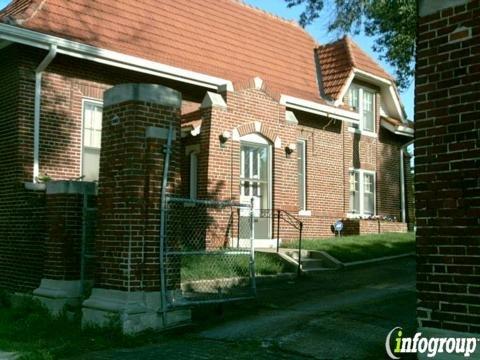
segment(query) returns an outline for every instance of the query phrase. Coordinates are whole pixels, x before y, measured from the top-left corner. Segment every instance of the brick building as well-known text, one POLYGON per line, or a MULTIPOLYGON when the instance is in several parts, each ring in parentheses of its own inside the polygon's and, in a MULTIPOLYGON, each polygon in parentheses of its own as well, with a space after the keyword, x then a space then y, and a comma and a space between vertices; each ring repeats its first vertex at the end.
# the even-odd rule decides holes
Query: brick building
MULTIPOLYGON (((346 232, 406 231, 408 218, 408 188, 404 184, 409 162, 404 148, 413 138, 412 124, 405 117, 393 79, 348 37, 320 46, 298 25, 233 0, 146 1, 133 4, 104 0, 93 2, 83 0, 67 6, 60 0, 16 0, 0 13, 0 102, 2 159, 0 165, 3 180, 0 184, 0 286, 22 291, 35 289, 43 278, 43 294, 54 294, 59 280, 75 299, 81 289, 67 282, 78 277, 78 257, 81 225, 71 213, 80 213, 84 202, 95 197, 96 191, 87 184, 100 180, 99 198, 102 190, 118 195, 107 174, 114 153, 103 149, 109 126, 102 117, 105 92, 119 84, 156 84, 176 92, 158 89, 160 96, 180 98, 179 109, 164 109, 166 116, 178 128, 178 174, 174 192, 187 196, 248 202, 253 198, 257 216, 256 246, 272 246, 273 238, 271 217, 262 215, 273 209, 284 209, 304 221, 305 236, 329 236, 335 219, 346 219, 346 232), (363 220, 370 217, 384 217, 395 221, 363 220)), ((120 281, 100 282, 106 287, 122 289, 126 283, 120 281)), ((172 102, 141 97, 155 108, 172 102)), ((116 205, 103 199, 98 210, 110 211, 116 205)), ((153 116, 152 124, 138 118, 146 128, 162 121, 153 116)), ((104 213, 97 216, 107 222, 104 213)), ((107 121, 115 121, 115 113, 107 121)), ((156 288, 154 280, 148 288, 156 288)))
POLYGON ((480 182, 480 129, 478 92, 480 88, 480 3, 476 1, 459 1, 420 2, 419 11, 416 92, 415 146, 416 164, 417 274, 418 306, 417 316, 422 332, 439 337, 458 336, 455 332, 480 334, 480 182))

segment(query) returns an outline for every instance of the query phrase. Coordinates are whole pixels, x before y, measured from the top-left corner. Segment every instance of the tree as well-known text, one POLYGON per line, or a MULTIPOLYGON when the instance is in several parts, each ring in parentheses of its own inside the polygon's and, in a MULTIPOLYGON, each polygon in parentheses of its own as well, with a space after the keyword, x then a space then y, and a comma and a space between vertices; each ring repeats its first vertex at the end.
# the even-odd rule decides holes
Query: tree
POLYGON ((414 73, 415 45, 416 33, 416 0, 285 0, 288 7, 304 5, 305 9, 300 16, 300 24, 304 27, 310 24, 320 16, 325 4, 335 9, 334 15, 328 25, 329 31, 337 31, 341 33, 349 33, 358 34, 362 29, 367 36, 375 37, 377 41, 372 50, 380 54, 380 58, 386 61, 395 68, 398 86, 400 90, 406 89, 412 80, 414 73))

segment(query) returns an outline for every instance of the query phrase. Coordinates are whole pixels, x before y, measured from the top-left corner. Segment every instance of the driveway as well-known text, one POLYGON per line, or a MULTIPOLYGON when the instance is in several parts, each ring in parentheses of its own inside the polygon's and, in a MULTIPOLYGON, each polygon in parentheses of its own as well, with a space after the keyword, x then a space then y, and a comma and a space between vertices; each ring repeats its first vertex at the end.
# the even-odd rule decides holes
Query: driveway
POLYGON ((325 272, 298 280, 259 287, 258 299, 254 302, 229 304, 218 308, 196 310, 194 318, 199 325, 189 332, 172 335, 159 344, 135 349, 119 350, 86 354, 78 359, 108 360, 113 359, 140 359, 144 360, 164 358, 173 359, 359 359, 383 359, 385 338, 388 332, 396 326, 402 326, 406 333, 413 333, 415 326, 415 258, 404 258, 360 268, 353 268, 336 272, 325 272))

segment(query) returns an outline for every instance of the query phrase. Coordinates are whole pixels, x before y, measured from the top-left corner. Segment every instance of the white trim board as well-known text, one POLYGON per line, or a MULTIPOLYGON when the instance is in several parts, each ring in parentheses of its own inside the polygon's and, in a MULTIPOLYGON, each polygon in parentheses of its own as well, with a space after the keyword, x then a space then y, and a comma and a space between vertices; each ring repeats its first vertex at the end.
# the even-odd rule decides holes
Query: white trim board
POLYGON ((311 113, 327 117, 344 121, 352 123, 359 123, 360 119, 360 115, 356 112, 350 111, 327 105, 286 95, 281 95, 280 104, 284 105, 289 108, 311 113))
POLYGON ((410 128, 404 126, 398 125, 400 126, 395 126, 391 124, 384 120, 381 120, 381 126, 393 133, 397 135, 400 135, 410 137, 414 137, 414 130, 410 128))

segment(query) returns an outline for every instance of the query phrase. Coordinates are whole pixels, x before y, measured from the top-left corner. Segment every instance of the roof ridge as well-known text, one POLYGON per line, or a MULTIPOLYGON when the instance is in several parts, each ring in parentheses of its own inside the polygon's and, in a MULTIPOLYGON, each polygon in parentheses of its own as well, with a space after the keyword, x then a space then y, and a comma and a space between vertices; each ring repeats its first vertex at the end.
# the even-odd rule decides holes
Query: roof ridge
MULTIPOLYGON (((386 70, 384 68, 379 62, 378 60, 373 57, 366 51, 356 43, 356 42, 349 38, 348 41, 349 41, 350 51, 353 45, 354 46, 355 46, 358 51, 359 51, 377 66, 387 75, 390 80, 394 79, 390 73, 386 70)), ((358 67, 355 61, 352 62, 352 63, 354 67, 358 68, 358 67)))
POLYGON ((0 12, 0 18, 3 20, 10 18, 16 23, 21 25, 32 18, 42 8, 44 4, 47 0, 14 0, 1 11, 0 12))
POLYGON ((295 28, 302 31, 305 34, 312 40, 314 44, 314 48, 318 47, 319 45, 318 41, 314 37, 313 35, 300 25, 297 21, 292 19, 288 19, 272 13, 268 11, 247 3, 246 0, 229 0, 232 2, 236 3, 249 9, 260 13, 269 17, 275 20, 282 22, 295 28))
POLYGON ((231 1, 247 8, 263 14, 268 16, 274 19, 288 24, 306 32, 308 34, 302 26, 296 21, 292 19, 288 19, 272 13, 266 10, 260 8, 256 6, 249 4, 244 0, 229 0, 231 1))
POLYGON ((345 47, 347 51, 346 52, 350 63, 352 67, 357 67, 357 65, 354 58, 352 48, 352 42, 351 38, 347 35, 346 35, 341 39, 339 40, 343 41, 345 47))

